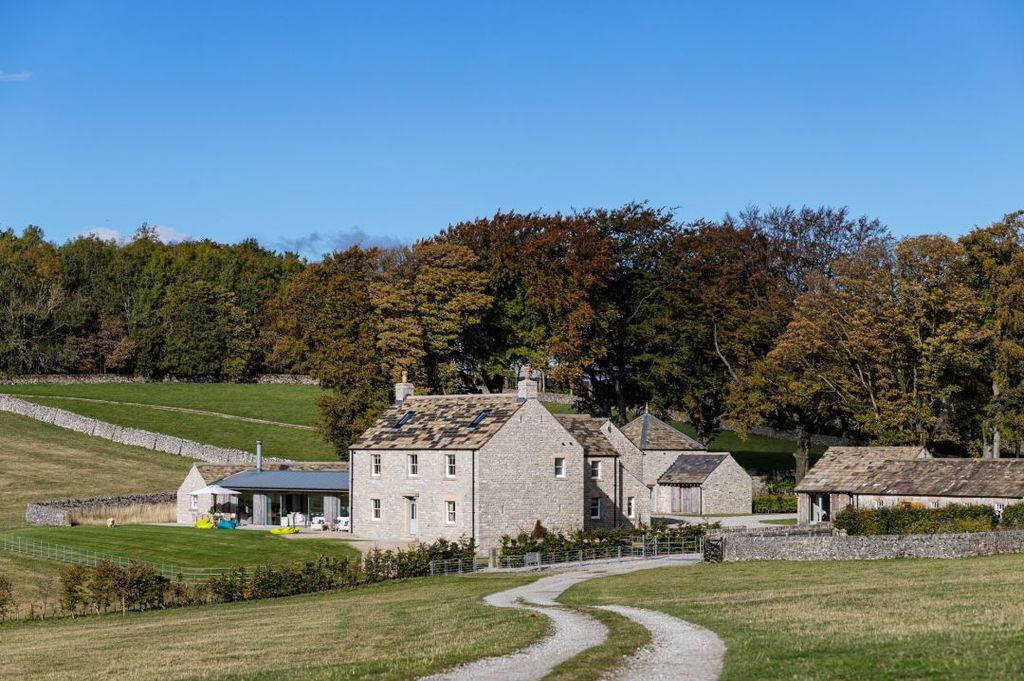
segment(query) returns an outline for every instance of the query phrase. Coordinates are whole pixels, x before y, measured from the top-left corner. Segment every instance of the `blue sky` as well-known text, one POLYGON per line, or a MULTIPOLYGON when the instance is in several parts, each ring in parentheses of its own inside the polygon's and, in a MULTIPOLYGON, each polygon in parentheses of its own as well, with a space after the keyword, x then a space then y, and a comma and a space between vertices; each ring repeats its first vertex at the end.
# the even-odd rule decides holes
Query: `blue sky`
POLYGON ((677 208, 681 218, 717 217, 748 205, 831 204, 879 217, 898 234, 937 232, 957 234, 1024 205, 1024 3, 953 2, 509 3, 287 3, 27 2, 0 0, 0 226, 18 228, 37 223, 57 242, 90 228, 128 234, 145 220, 169 234, 232 241, 253 235, 268 245, 301 247, 308 255, 361 236, 370 241, 411 241, 457 221, 508 209, 556 211, 644 200, 677 208))

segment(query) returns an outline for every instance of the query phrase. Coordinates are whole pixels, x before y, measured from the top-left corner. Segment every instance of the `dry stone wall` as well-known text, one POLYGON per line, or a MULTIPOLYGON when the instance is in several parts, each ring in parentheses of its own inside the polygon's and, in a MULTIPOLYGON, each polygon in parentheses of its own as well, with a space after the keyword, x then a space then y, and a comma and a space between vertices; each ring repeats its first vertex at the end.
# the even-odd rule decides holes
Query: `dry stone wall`
POLYGON ((75 511, 80 511, 93 508, 128 507, 127 506, 174 503, 177 497, 176 492, 159 492, 161 493, 63 499, 29 503, 26 508, 25 519, 27 523, 39 525, 57 526, 68 525, 68 513, 75 511))
POLYGON ((808 529, 768 532, 734 532, 712 531, 707 537, 713 542, 721 540, 721 557, 725 561, 772 560, 871 560, 905 558, 925 558, 944 559, 994 555, 1012 553, 1024 553, 1024 531, 1020 530, 949 534, 848 536, 842 531, 834 531, 827 527, 819 530, 808 529))
MULTIPOLYGON (((0 394, 0 411, 17 414, 62 428, 123 444, 217 464, 232 464, 255 465, 255 455, 241 450, 218 447, 168 435, 113 424, 84 416, 62 409, 37 404, 6 395, 0 394)), ((289 463, 288 459, 265 457, 266 463, 289 463)))

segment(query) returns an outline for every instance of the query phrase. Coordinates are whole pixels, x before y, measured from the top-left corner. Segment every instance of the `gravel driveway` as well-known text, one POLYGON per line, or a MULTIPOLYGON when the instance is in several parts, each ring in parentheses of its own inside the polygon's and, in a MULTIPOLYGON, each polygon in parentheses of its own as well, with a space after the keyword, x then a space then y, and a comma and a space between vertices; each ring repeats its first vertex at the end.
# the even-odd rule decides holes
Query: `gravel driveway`
MULTIPOLYGON (((574 584, 598 577, 660 567, 686 565, 696 561, 691 557, 669 557, 656 559, 606 563, 568 570, 542 578, 530 584, 489 595, 484 600, 493 606, 522 608, 543 614, 552 620, 553 632, 541 641, 509 655, 486 658, 425 678, 429 681, 532 681, 543 678, 561 663, 604 641, 608 633, 606 627, 589 615, 558 605, 554 599, 574 584)), ((663 613, 623 606, 603 606, 638 622, 650 630, 653 640, 613 675, 618 679, 685 679, 689 681, 716 680, 720 671, 724 644, 711 632, 663 613)))

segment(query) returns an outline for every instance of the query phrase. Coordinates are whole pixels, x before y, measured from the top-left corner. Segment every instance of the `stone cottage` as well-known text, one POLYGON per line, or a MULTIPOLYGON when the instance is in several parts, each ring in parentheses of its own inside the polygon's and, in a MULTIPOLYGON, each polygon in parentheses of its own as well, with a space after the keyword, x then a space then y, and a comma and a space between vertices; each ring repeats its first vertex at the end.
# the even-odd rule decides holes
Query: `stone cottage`
POLYGON ((652 514, 742 514, 751 512, 753 486, 751 478, 729 453, 708 453, 706 446, 649 413, 646 412, 622 428, 622 432, 643 455, 643 481, 649 491, 649 504, 652 514))
POLYGON ((1020 502, 1024 497, 1024 459, 991 459, 935 458, 923 447, 830 447, 796 487, 798 498, 798 518, 801 525, 831 521, 835 514, 848 506, 869 509, 908 503, 929 508, 938 508, 949 504, 990 505, 999 513, 1005 505, 1020 502))
POLYGON ((350 447, 352 532, 360 537, 389 541, 473 538, 482 552, 499 544, 502 535, 531 531, 538 520, 549 531, 625 526, 650 520, 642 480, 641 453, 606 419, 553 415, 537 400, 538 390, 528 366, 515 394, 448 395, 414 395, 413 385, 404 380, 396 385, 395 404, 350 447))

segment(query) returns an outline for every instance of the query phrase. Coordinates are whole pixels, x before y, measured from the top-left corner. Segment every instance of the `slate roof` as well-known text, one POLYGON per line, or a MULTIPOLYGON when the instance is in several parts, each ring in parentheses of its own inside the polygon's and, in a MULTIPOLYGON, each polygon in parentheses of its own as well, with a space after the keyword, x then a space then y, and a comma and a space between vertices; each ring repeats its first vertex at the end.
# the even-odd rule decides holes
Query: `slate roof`
MULTIPOLYGON (((294 471, 342 471, 348 473, 350 464, 346 462, 335 461, 333 462, 293 462, 285 464, 263 464, 263 471, 289 470, 294 471)), ((197 463, 196 466, 202 476, 204 481, 210 484, 236 474, 246 471, 255 471, 255 467, 251 465, 224 465, 204 463, 197 463)))
POLYGON ((349 489, 349 472, 333 470, 264 470, 260 471, 250 468, 244 471, 231 475, 218 482, 225 487, 237 490, 272 490, 295 491, 343 491, 349 489))
POLYGON ((920 459, 876 462, 866 471, 860 484, 853 492, 859 494, 913 496, 983 497, 1024 498, 1024 460, 1014 459, 920 459))
POLYGON ((683 451, 706 450, 707 447, 695 439, 690 437, 649 413, 645 413, 620 429, 624 435, 641 451, 653 450, 658 451, 683 451))
POLYGON ((602 430, 602 426, 609 420, 585 415, 556 415, 555 419, 583 446, 585 456, 597 457, 604 456, 612 457, 620 455, 602 430))
POLYGON ((931 457, 923 447, 913 447, 830 447, 795 488, 799 492, 850 492, 863 483, 865 474, 878 462, 915 460, 931 457))
POLYGON ((680 455, 658 479, 658 484, 700 484, 731 455, 725 453, 709 453, 705 454, 690 454, 680 455))
POLYGON ((350 445, 350 449, 381 450, 403 450, 414 449, 437 450, 471 450, 481 448, 521 407, 515 394, 487 394, 483 395, 409 396, 402 404, 390 407, 379 420, 350 445), (474 420, 485 410, 490 412, 476 427, 470 427, 474 420), (411 416, 400 428, 397 423, 409 412, 411 416))

